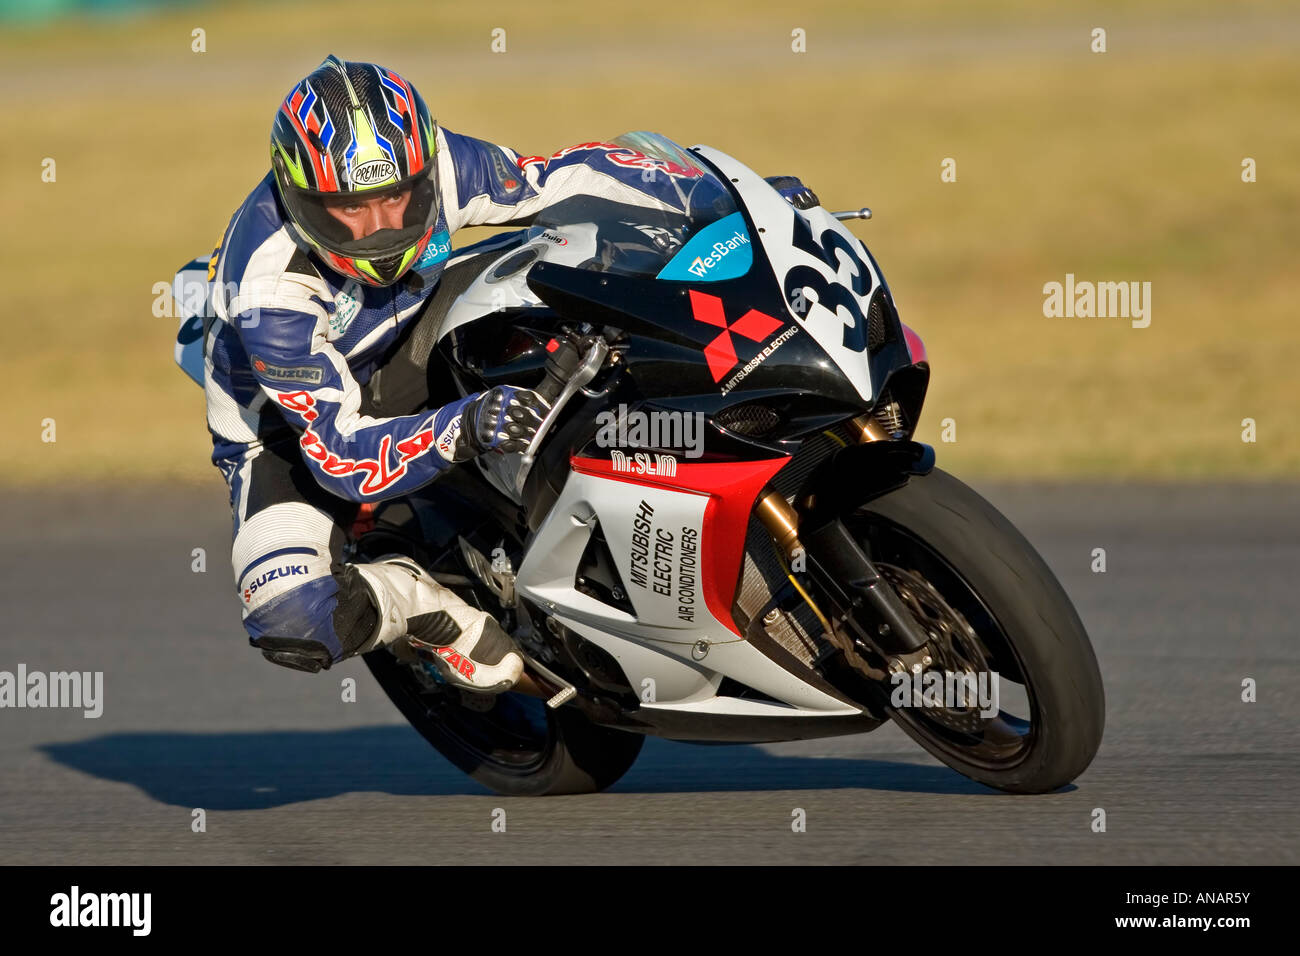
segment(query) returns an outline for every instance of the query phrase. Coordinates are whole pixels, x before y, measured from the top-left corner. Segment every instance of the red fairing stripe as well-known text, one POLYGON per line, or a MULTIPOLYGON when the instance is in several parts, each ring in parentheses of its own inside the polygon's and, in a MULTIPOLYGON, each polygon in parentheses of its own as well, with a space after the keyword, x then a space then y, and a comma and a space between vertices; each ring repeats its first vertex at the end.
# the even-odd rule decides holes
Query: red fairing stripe
POLYGON ((913 364, 928 361, 926 349, 920 336, 904 323, 902 326, 909 355, 913 364))
POLYGON ((701 463, 679 462, 673 477, 635 476, 614 472, 610 460, 571 457, 571 468, 580 473, 637 484, 709 495, 705 509, 700 550, 703 581, 701 588, 708 608, 713 617, 738 636, 742 636, 732 617, 731 610, 742 564, 749 519, 759 493, 775 474, 789 461, 788 457, 755 461, 701 463))

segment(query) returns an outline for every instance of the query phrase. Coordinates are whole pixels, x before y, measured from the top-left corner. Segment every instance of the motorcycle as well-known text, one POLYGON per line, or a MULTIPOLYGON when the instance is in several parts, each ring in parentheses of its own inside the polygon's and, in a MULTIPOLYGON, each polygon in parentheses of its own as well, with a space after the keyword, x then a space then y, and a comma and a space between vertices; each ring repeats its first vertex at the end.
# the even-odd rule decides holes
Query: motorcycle
POLYGON ((504 384, 536 388, 552 406, 526 453, 482 456, 402 499, 379 503, 349 547, 355 561, 400 551, 416 558, 442 583, 498 618, 525 654, 525 676, 511 692, 487 697, 448 685, 419 644, 367 653, 366 666, 402 714, 448 760, 486 787, 508 796, 578 793, 607 789, 634 765, 646 735, 699 743, 760 743, 870 732, 890 719, 934 757, 973 780, 1006 792, 1042 794, 1070 783, 1086 769, 1098 749, 1104 725, 1104 694, 1095 655, 1074 607, 1047 565, 1011 523, 976 492, 936 466, 934 448, 913 440, 931 373, 922 339, 902 323, 877 261, 843 222, 871 213, 796 207, 753 171, 713 147, 685 148, 657 134, 635 132, 611 141, 673 200, 656 209, 585 195, 551 205, 528 227, 457 251, 407 348, 412 360, 463 395, 504 384))

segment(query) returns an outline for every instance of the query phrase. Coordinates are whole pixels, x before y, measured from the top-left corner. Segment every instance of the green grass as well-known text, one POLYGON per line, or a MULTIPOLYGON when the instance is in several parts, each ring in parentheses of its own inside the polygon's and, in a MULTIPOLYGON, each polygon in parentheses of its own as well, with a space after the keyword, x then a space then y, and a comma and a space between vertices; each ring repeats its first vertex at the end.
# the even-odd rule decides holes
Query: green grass
MULTIPOLYGON (((1156 2, 1053 6, 1007 0, 951 14, 938 3, 866 9, 859 3, 745 6, 693 5, 690 21, 664 8, 628 27, 581 3, 528 4, 481 19, 471 5, 419 7, 379 0, 358 23, 334 3, 200 7, 105 22, 85 21, 0 33, 0 88, 8 92, 0 147, 4 321, 0 328, 8 484, 99 478, 213 481, 201 393, 171 363, 174 320, 151 316, 152 288, 189 257, 208 250, 239 202, 265 171, 269 121, 284 90, 328 52, 389 63, 415 81, 445 126, 533 153, 641 127, 725 149, 763 173, 799 173, 833 209, 872 205, 876 219, 852 226, 880 260, 907 320, 927 341, 934 375, 919 438, 936 443, 942 465, 967 475, 1273 477, 1300 475, 1300 376, 1299 296, 1300 126, 1294 122, 1300 71, 1292 50, 1300 21, 1280 3, 1231 8, 1156 2), (1072 271, 1078 279, 1152 282, 1151 327, 1133 330, 1125 319, 1045 319, 1041 286, 1072 271), (1088 30, 1107 25, 1111 53, 1088 53, 1088 30), (507 27, 508 54, 488 52, 492 27, 507 27), (808 30, 808 54, 789 53, 790 29, 808 30), (1259 183, 1240 182, 1241 157, 1258 160, 1259 183), (190 53, 190 28, 207 29, 208 53, 190 53), (955 157, 959 181, 940 183, 939 162, 955 157), (1257 419, 1259 442, 1240 442, 1241 419, 1257 419), (57 182, 40 182, 41 158, 56 158, 57 182), (44 418, 57 420, 57 443, 39 440, 44 418), (940 442, 940 422, 957 422, 957 442, 940 442)), ((466 229, 457 245, 488 234, 466 229)))

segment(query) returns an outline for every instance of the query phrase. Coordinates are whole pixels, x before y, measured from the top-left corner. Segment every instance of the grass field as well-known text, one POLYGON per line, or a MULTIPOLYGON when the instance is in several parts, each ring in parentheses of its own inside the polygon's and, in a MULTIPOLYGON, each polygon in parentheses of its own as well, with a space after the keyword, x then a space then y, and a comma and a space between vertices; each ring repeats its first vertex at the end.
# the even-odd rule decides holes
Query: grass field
MULTIPOLYGON (((764 174, 798 173, 832 209, 871 205, 877 218, 852 226, 880 260, 907 322, 926 339, 934 377, 919 438, 937 444, 941 465, 967 475, 1263 478, 1300 475, 1300 329, 1297 324, 1300 236, 1300 12, 1280 3, 1218 5, 1163 2, 1045 5, 1015 0, 968 6, 841 3, 692 5, 689 19, 671 7, 621 7, 623 21, 600 14, 614 6, 577 3, 421 6, 381 0, 366 4, 327 2, 189 5, 135 17, 0 32, 0 90, 6 94, 0 152, 0 267, 4 274, 0 353, 7 484, 98 478, 214 481, 201 393, 172 364, 173 319, 152 317, 153 287, 189 257, 209 250, 234 209, 265 171, 269 123, 281 95, 328 52, 392 65, 415 83, 445 126, 534 154, 643 127, 726 150, 764 174), (1151 282, 1151 326, 1135 330, 1125 318, 1045 318, 1042 287, 1070 273, 1080 280, 1151 282), (1107 53, 1089 52, 1091 29, 1107 28, 1107 53), (506 28, 507 52, 490 52, 493 28, 506 28), (940 182, 943 158, 956 159, 957 182, 940 182), (1258 182, 1242 183, 1242 158, 1256 160, 1258 182), (806 30, 807 53, 791 52, 792 29, 806 30), (193 28, 205 29, 206 53, 191 52, 193 28), (1256 420, 1257 442, 1240 440, 1244 418, 1256 420), (41 182, 43 158, 56 160, 56 181, 41 182), (45 418, 56 420, 56 442, 40 440, 45 418), (941 441, 943 420, 955 422, 956 442, 941 441)), ((457 245, 484 237, 486 230, 464 230, 457 245)))

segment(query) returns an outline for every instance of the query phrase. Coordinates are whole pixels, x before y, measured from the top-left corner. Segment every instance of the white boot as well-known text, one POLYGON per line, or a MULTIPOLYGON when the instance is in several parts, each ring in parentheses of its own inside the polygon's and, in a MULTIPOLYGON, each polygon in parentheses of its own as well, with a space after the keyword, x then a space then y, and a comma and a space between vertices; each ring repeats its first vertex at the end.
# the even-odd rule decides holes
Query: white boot
POLYGON ((493 694, 509 690, 522 675, 523 661, 515 643, 490 614, 467 604, 451 590, 439 584, 413 560, 400 555, 353 565, 372 592, 379 617, 375 632, 357 653, 363 653, 402 639, 423 660, 434 665, 447 682, 474 692, 493 694))

